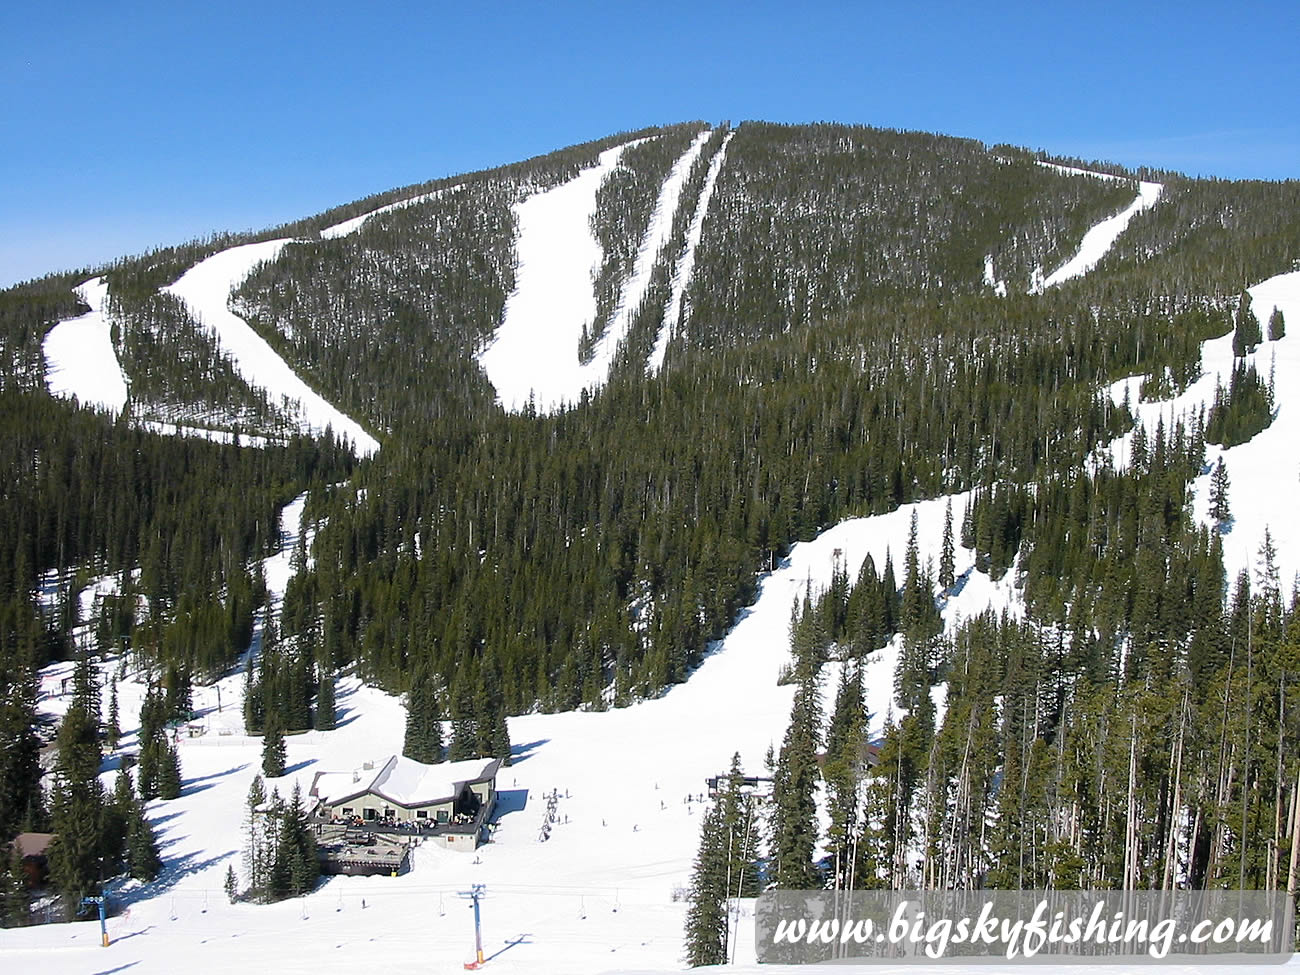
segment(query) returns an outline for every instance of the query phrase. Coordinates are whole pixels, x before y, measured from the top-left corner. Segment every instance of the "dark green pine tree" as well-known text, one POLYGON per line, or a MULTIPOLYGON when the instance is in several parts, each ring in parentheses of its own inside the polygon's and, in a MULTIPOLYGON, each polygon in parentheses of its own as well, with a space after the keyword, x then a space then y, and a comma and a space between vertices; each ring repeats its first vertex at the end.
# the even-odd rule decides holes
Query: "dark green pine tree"
POLYGON ((476 757, 478 740, 474 716, 474 694, 465 675, 465 667, 458 667, 452 682, 451 706, 452 710, 451 725, 451 740, 448 751, 448 760, 454 762, 476 757))
POLYGON ((790 722, 776 763, 770 828, 771 838, 769 852, 775 869, 774 880, 779 887, 790 889, 808 889, 820 886, 820 879, 812 860, 818 837, 816 806, 816 789, 819 776, 817 756, 821 723, 820 689, 817 669, 802 675, 796 692, 790 722))
POLYGON ((700 843, 695 860, 689 890, 685 926, 686 962, 691 967, 724 964, 728 958, 728 930, 726 880, 727 854, 725 829, 721 804, 715 801, 709 807, 702 821, 700 843))
POLYGON ((946 505, 938 579, 940 585, 945 592, 950 591, 955 582, 954 549, 952 510, 951 498, 946 505))
POLYGON ((116 751, 121 737, 119 700, 118 695, 118 684, 115 678, 110 685, 109 716, 105 731, 106 735, 106 744, 110 750, 116 751))
POLYGON ((437 702, 436 685, 423 666, 414 677, 407 699, 407 717, 402 755, 421 763, 432 764, 443 761, 442 721, 437 702))
POLYGON ((104 807, 103 843, 106 859, 116 864, 124 862, 126 851, 126 843, 130 813, 136 798, 130 775, 125 766, 121 766, 115 779, 113 794, 104 807))
POLYGON ((1275 341, 1279 340, 1285 336, 1285 322, 1282 310, 1275 306, 1269 318, 1268 329, 1268 337, 1270 341, 1275 341))
POLYGON ((262 761, 263 774, 269 778, 276 778, 284 775, 287 759, 285 737, 278 715, 274 710, 266 715, 264 734, 262 761))
POLYGON ((178 751, 175 745, 164 738, 160 745, 159 756, 158 785, 158 797, 164 800, 170 800, 178 798, 181 794, 182 788, 182 774, 178 751))
POLYGON ((1257 347, 1263 339, 1259 322, 1252 310, 1249 292, 1243 291, 1240 298, 1236 315, 1233 342, 1233 352, 1235 357, 1242 358, 1257 347))
POLYGON ((319 673, 317 697, 315 713, 315 729, 323 731, 334 730, 337 725, 334 675, 322 666, 319 673))
POLYGON ((66 916, 74 916, 82 898, 98 890, 102 870, 103 842, 103 797, 98 775, 100 760, 97 725, 80 702, 71 705, 62 720, 57 738, 59 754, 56 783, 53 791, 51 823, 56 837, 51 846, 49 856, 52 882, 63 898, 66 916))
POLYGON ((827 786, 830 820, 828 846, 842 880, 847 880, 852 862, 850 847, 859 830, 859 812, 858 789, 862 770, 868 718, 865 708, 862 669, 857 660, 843 665, 833 713, 827 730, 825 754, 822 771, 827 786))
POLYGON ((159 797, 160 791, 160 781, 163 763, 163 754, 166 748, 165 739, 161 735, 151 738, 141 737, 142 742, 137 769, 137 791, 142 801, 148 801, 159 797))
POLYGON ((1217 462, 1212 474, 1209 498, 1210 505, 1209 514, 1215 525, 1216 531, 1222 531, 1231 518, 1229 503, 1229 479, 1225 464, 1221 456, 1217 462))
POLYGON ((501 674, 495 653, 490 647, 485 653, 479 668, 479 677, 474 699, 475 724, 477 736, 477 756, 482 757, 497 757, 505 764, 510 764, 510 744, 501 674))
POLYGON ((154 880, 162 869, 162 863, 158 843, 152 827, 145 815, 143 803, 138 800, 131 804, 127 826, 127 869, 133 878, 146 881, 154 880))
POLYGON ((722 811, 722 828, 726 834, 726 849, 730 855, 727 865, 727 895, 731 897, 757 897, 760 892, 760 870, 758 850, 762 826, 755 799, 743 789, 744 772, 741 765, 739 753, 734 753, 729 774, 724 781, 725 790, 718 801, 722 811))
POLYGON ((0 927, 11 928, 27 925, 31 922, 31 908, 32 898, 22 860, 16 845, 11 845, 9 849, 5 869, 0 872, 0 927))
MULTIPOLYGON (((40 743, 36 736, 36 691, 35 670, 24 661, 28 654, 16 649, 13 657, 7 660, 0 652, 0 838, 7 838, 26 828, 39 827, 43 818, 43 809, 39 755, 40 743)), ((25 614, 29 611, 25 605, 17 611, 25 614)))
POLYGON ((223 885, 224 891, 228 899, 229 903, 234 904, 238 899, 239 892, 238 887, 238 880, 233 865, 229 863, 223 885))
POLYGON ((269 873, 269 880, 272 898, 277 900, 306 893, 315 887, 320 874, 316 844, 302 802, 300 788, 296 783, 291 798, 287 803, 275 796, 271 814, 277 821, 275 831, 276 836, 269 873))

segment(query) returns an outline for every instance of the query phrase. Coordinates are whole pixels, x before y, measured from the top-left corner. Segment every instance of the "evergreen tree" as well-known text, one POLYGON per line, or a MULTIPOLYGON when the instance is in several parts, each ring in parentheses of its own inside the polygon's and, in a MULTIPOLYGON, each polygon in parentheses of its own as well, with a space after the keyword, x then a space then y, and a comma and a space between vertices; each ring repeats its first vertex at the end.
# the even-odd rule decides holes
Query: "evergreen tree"
POLYGON ((134 878, 146 881, 155 879, 163 867, 158 844, 152 828, 145 815, 143 803, 136 800, 131 806, 128 820, 127 843, 127 857, 129 874, 134 878))
POLYGON ((813 669, 803 674, 796 692, 789 725, 777 759, 774 778, 770 831, 770 855, 774 865, 774 881, 780 888, 805 889, 821 886, 812 858, 818 837, 816 810, 816 789, 818 778, 817 754, 821 721, 820 694, 818 670, 813 669))
POLYGON ((1209 499, 1210 504, 1209 513, 1211 519, 1215 522, 1216 530, 1222 531, 1231 518, 1228 496, 1229 490, 1229 479, 1224 460, 1220 457, 1215 466, 1211 479, 1209 499))
POLYGON ((945 516, 938 580, 940 585, 945 592, 950 591, 955 582, 954 545, 951 498, 945 508, 945 516))
POLYGON ((109 716, 106 731, 106 745, 111 751, 116 751, 121 737, 119 700, 118 699, 118 684, 115 678, 110 686, 109 716))
POLYGON ((234 869, 233 864, 229 864, 223 884, 223 888, 230 904, 234 904, 238 899, 238 880, 234 869))
POLYGON ((691 967, 725 964, 728 959, 728 929, 726 879, 727 854, 726 849, 726 833, 721 805, 715 801, 708 808, 702 822, 700 843, 695 860, 689 890, 685 926, 686 962, 691 967))
MULTIPOLYGON (((12 657, 6 660, 0 648, 0 838, 10 837, 23 829, 39 826, 43 817, 43 808, 39 759, 40 744, 36 736, 36 689, 35 672, 28 662, 26 653, 15 648, 12 657)), ((0 634, 5 629, 0 618, 0 634)))
POLYGON ((413 679, 407 698, 407 717, 403 750, 405 756, 419 762, 431 764, 443 761, 442 723, 437 701, 436 688, 425 670, 421 669, 413 679))
POLYGON ((287 759, 285 738, 277 713, 273 711, 267 714, 265 723, 262 758, 262 773, 269 778, 277 778, 284 775, 287 759))
POLYGON ((451 740, 447 756, 449 761, 460 761, 476 757, 477 753, 478 736, 474 714, 473 692, 466 677, 463 669, 458 669, 452 683, 452 703, 451 740))
POLYGON ((163 739, 159 753, 158 786, 158 797, 164 800, 170 800, 178 798, 182 791, 182 774, 178 750, 174 744, 163 739))
POLYGON ((261 776, 256 774, 250 785, 246 803, 244 860, 249 883, 249 893, 256 898, 261 898, 268 882, 266 872, 269 856, 266 849, 266 809, 267 797, 261 776))
POLYGON ((1280 308, 1274 307, 1269 319, 1268 328, 1268 337, 1270 341, 1275 341, 1279 340, 1285 336, 1285 322, 1283 313, 1280 308))
POLYGON ((52 804, 52 825, 55 836, 49 851, 51 877, 56 888, 63 897, 67 916, 73 917, 80 904, 81 898, 96 891, 100 882, 104 850, 102 829, 103 823, 102 789, 98 777, 100 754, 96 724, 81 702, 76 702, 66 712, 60 725, 57 741, 59 752, 57 775, 52 804))
POLYGON ((1259 321, 1253 313, 1249 292, 1242 291, 1236 314, 1233 347, 1234 356, 1241 358, 1254 350, 1262 340, 1259 321))
POLYGON ((0 927, 9 928, 23 926, 30 923, 32 898, 21 856, 16 846, 11 844, 9 848, 4 871, 0 873, 0 927))
POLYGON ((336 726, 336 708, 334 676, 322 666, 318 680, 317 700, 315 714, 315 729, 323 731, 334 730, 336 726))

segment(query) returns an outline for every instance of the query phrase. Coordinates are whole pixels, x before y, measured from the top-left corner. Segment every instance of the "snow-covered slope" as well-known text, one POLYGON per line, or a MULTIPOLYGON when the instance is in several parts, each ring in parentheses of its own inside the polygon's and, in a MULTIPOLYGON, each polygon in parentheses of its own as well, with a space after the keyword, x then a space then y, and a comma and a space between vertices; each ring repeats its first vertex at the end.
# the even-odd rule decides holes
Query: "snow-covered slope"
POLYGON ((358 454, 366 456, 375 452, 380 445, 363 427, 337 409, 308 386, 264 339, 228 307, 231 291, 243 281, 257 264, 274 259, 291 240, 279 239, 233 247, 213 255, 195 265, 165 290, 181 299, 201 325, 211 330, 241 376, 252 386, 267 390, 273 401, 289 405, 303 429, 318 433, 330 426, 337 435, 348 437, 358 454))
MULTIPOLYGON (((1159 201, 1164 184, 1140 181, 1138 195, 1127 208, 1101 221, 1086 232, 1077 253, 1044 279, 1032 282, 1031 291, 1038 292, 1087 273, 1098 264, 1136 215, 1154 206, 1159 201)), ((1115 181, 1121 179, 1113 175, 1043 163, 1041 164, 1065 173, 1115 181)))
MULTIPOLYGON (((1207 444, 1205 472, 1194 482, 1194 516, 1210 526, 1209 507, 1210 469, 1222 456, 1230 478, 1229 500, 1234 522, 1223 536, 1225 567, 1230 583, 1243 568, 1253 574, 1266 527, 1275 545, 1281 583, 1286 592, 1300 569, 1300 511, 1293 502, 1300 473, 1300 400, 1300 339, 1290 333, 1277 342, 1264 341, 1249 357, 1261 377, 1273 376, 1276 400, 1274 423, 1249 442, 1226 450, 1216 445, 1207 444)), ((1214 402, 1216 384, 1229 385, 1233 360, 1231 333, 1202 344, 1201 377, 1175 399, 1139 404, 1142 377, 1131 378, 1113 386, 1110 393, 1117 404, 1126 396, 1139 421, 1152 433, 1162 417, 1168 430, 1177 419, 1189 419, 1214 402)), ((1267 321, 1276 306, 1290 323, 1300 321, 1300 271, 1273 277, 1250 288, 1253 311, 1267 337, 1267 321)), ((1110 448, 1116 465, 1128 464, 1132 433, 1118 439, 1110 448)))
POLYGON ((52 394, 65 398, 75 398, 82 404, 107 410, 116 415, 124 409, 128 396, 128 386, 112 343, 110 322, 107 316, 107 284, 101 276, 83 283, 75 291, 92 309, 84 315, 59 322, 48 333, 43 344, 47 384, 52 394))
POLYGON ((603 254, 590 226, 600 185, 618 164, 621 155, 633 142, 601 152, 598 163, 568 182, 528 197, 514 207, 519 229, 516 245, 518 265, 515 289, 507 299, 502 322, 491 344, 477 357, 505 409, 517 412, 532 403, 539 412, 548 412, 577 401, 583 393, 604 383, 618 346, 645 295, 656 258, 669 237, 684 185, 709 133, 702 132, 672 168, 664 183, 631 275, 623 287, 614 317, 587 364, 579 360, 579 346, 584 330, 596 319, 595 279, 603 254))
POLYGON ((333 239, 347 236, 357 231, 372 217, 408 207, 439 198, 460 188, 458 184, 383 206, 331 226, 320 231, 321 239, 333 239))
POLYGON ((720 147, 711 160, 693 217, 687 233, 685 250, 674 272, 671 295, 665 310, 663 323, 648 362, 649 372, 656 372, 662 367, 668 345, 676 331, 681 316, 683 299, 694 269, 696 249, 701 238, 703 224, 718 176, 721 171, 728 145, 734 134, 734 129, 726 134, 720 147))
POLYGON ((588 377, 587 384, 598 383, 607 375, 618 346, 626 334, 632 319, 641 305, 651 281, 652 271, 662 248, 666 245, 671 234, 682 191, 693 166, 711 133, 704 129, 674 165, 663 185, 645 237, 641 244, 631 278, 624 287, 613 320, 602 337, 586 370, 588 377))
MULTIPOLYGON (((186 787, 180 799, 149 805, 168 867, 153 885, 128 885, 115 895, 125 912, 109 920, 112 947, 100 948, 97 924, 52 925, 7 933, 0 955, 14 971, 38 964, 50 974, 139 965, 141 971, 171 971, 181 957, 190 975, 252 964, 282 972, 340 971, 381 961, 387 971, 452 969, 472 957, 472 920, 458 892, 486 883, 485 948, 498 972, 570 973, 679 968, 685 903, 676 897, 689 878, 704 806, 705 777, 727 770, 733 751, 757 773, 769 744, 780 744, 794 690, 775 683, 788 654, 787 628, 792 601, 827 584, 837 563, 854 575, 868 553, 882 566, 888 550, 901 561, 914 509, 922 549, 939 546, 946 498, 904 507, 888 515, 847 521, 794 548, 782 566, 762 580, 758 598, 689 680, 658 699, 614 711, 515 716, 508 721, 517 761, 498 776, 502 810, 493 840, 474 855, 421 847, 409 874, 396 878, 331 878, 301 901, 271 906, 229 905, 221 889, 228 864, 241 871, 242 821, 249 782, 260 767, 261 739, 244 736, 240 708, 242 676, 237 670, 214 687, 196 689, 195 705, 208 732, 179 742, 186 787), (544 842, 540 834, 550 793, 558 793, 557 822, 544 842)), ((305 791, 317 771, 351 769, 401 750, 405 712, 399 701, 348 676, 338 683, 339 730, 289 736, 287 776, 270 782, 286 795, 296 781, 305 791)), ((1008 576, 998 585, 970 570, 973 553, 957 550, 964 583, 944 609, 949 624, 984 608, 1015 602, 1008 576)), ((283 592, 302 509, 302 498, 283 515, 282 552, 263 566, 272 595, 283 592)), ((890 708, 891 654, 883 651, 869 668, 870 705, 878 726, 890 708)), ((129 678, 120 697, 129 749, 143 688, 129 678)), ((43 709, 57 714, 63 702, 60 665, 42 675, 43 709)), ((742 919, 738 961, 753 962, 751 919, 742 919)), ((951 499, 958 524, 966 497, 951 499)))

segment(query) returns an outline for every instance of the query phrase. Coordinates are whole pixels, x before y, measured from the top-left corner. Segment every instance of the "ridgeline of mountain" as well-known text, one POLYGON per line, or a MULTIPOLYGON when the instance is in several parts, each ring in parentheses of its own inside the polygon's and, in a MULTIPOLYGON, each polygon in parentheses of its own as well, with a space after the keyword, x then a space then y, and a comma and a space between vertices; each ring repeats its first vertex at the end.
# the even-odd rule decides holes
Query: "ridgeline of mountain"
MULTIPOLYGON (((313 538, 283 599, 272 696, 309 721, 308 701, 344 667, 394 691, 429 690, 453 719, 477 723, 485 750, 502 714, 622 705, 682 681, 755 595, 759 574, 828 525, 918 500, 971 491, 962 539, 992 579, 1015 570, 1025 620, 980 618, 945 638, 926 606, 956 584, 940 552, 902 552, 829 597, 813 592, 797 618, 796 679, 904 634, 897 700, 921 725, 883 754, 890 762, 960 753, 957 734, 924 722, 926 689, 948 682, 948 701, 1004 702, 999 728, 980 726, 981 775, 1038 777, 1075 719, 1093 721, 1108 694, 1121 724, 1160 691, 1223 704, 1232 694, 1246 628, 1281 647, 1296 625, 1274 578, 1257 613, 1249 578, 1228 598, 1220 536, 1192 515, 1192 486, 1205 470, 1208 440, 1230 446, 1269 426, 1277 409, 1261 333, 1210 409, 1141 428, 1127 463, 1114 463, 1106 448, 1134 427, 1140 403, 1110 395, 1115 382, 1146 375, 1146 399, 1177 396, 1202 377, 1202 344, 1249 325, 1246 288, 1294 269, 1300 256, 1300 182, 1224 182, 1114 167, 931 134, 837 125, 694 124, 627 132, 519 163, 387 192, 263 234, 219 236, 0 291, 0 540, 0 685, 19 686, 33 667, 70 654, 80 589, 93 577, 118 574, 117 595, 100 603, 102 645, 128 645, 162 671, 211 678, 237 659, 266 595, 251 566, 275 549, 277 511, 304 490, 313 538), (1114 237, 1079 276, 1043 288, 1099 224, 1124 212, 1114 237), (89 406, 74 377, 118 370, 124 387, 89 406), (88 339, 52 344, 56 330, 77 324, 88 339)), ((1294 771, 1246 755, 1250 785, 1272 803, 1294 771)), ((1010 848, 1035 831, 1035 811, 1004 809, 999 840, 1010 848)), ((1188 871, 1203 882, 1239 848, 1217 835, 1188 871)), ((1240 793, 1241 771, 1197 794, 1207 815, 1240 793)), ((1113 876, 1114 848, 1080 849, 1093 883, 1113 876)), ((1157 779, 1184 717, 1172 706, 1163 746, 1142 758, 1157 779)), ((1256 696, 1289 717, 1293 677, 1256 696)), ((1060 849, 1033 867, 1040 881, 1067 870, 1060 849)), ((1279 714, 1259 718, 1275 735, 1300 736, 1279 714)), ((21 822, 19 811, 0 805, 0 828, 21 822)), ((1150 839, 1157 860, 1168 831, 1150 839)))

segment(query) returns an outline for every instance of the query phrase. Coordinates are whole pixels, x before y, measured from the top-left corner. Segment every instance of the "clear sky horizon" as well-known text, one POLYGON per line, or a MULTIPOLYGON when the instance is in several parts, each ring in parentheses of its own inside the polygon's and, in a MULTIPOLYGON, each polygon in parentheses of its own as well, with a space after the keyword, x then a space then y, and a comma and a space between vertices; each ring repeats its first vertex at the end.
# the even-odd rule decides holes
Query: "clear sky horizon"
POLYGON ((52 272, 89 266, 214 232, 267 228, 387 189, 514 161, 618 131, 686 120, 831 121, 940 132, 1074 156, 1222 178, 1300 179, 1300 6, 1293 2, 1144 4, 971 3, 641 3, 603 4, 283 3, 68 2, 59 5, 9 4, 0 13, 0 125, 0 287, 52 272))

